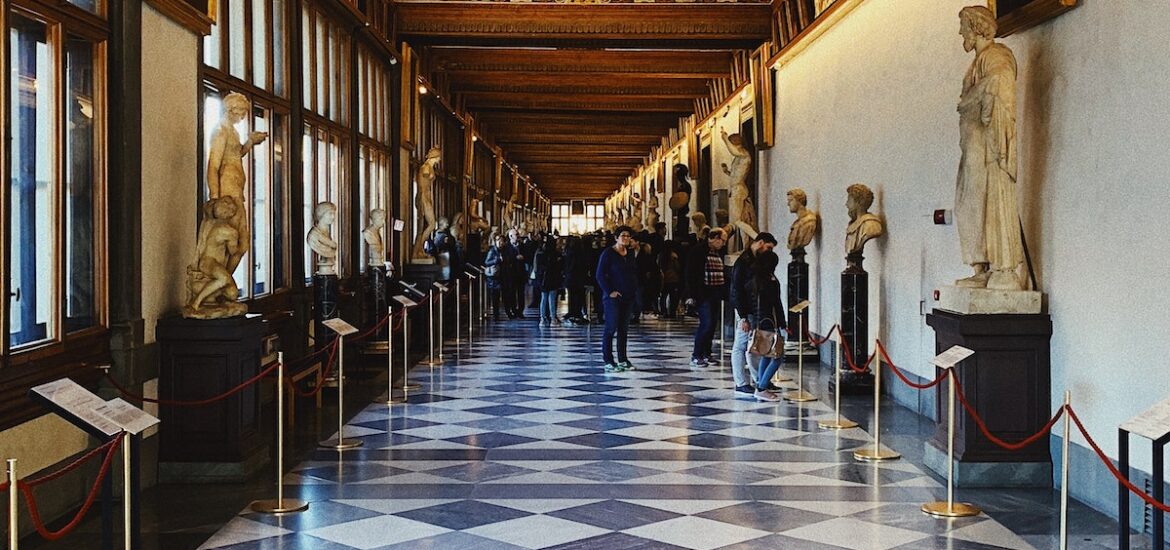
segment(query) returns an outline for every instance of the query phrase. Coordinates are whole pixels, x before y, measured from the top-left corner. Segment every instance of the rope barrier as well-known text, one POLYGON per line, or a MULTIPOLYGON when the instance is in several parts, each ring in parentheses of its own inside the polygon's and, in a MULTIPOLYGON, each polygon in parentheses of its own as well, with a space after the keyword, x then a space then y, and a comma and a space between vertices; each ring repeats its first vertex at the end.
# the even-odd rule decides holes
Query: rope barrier
MULTIPOLYGON (((78 512, 65 526, 56 531, 49 531, 42 521, 32 489, 35 486, 60 476, 52 473, 33 482, 17 482, 18 488, 21 492, 29 509, 30 517, 38 534, 46 540, 53 541, 60 540, 79 525, 86 514, 93 504, 100 489, 100 485, 109 471, 113 457, 125 436, 127 432, 121 432, 110 442, 97 449, 108 448, 100 470, 91 487, 90 491, 78 512)), ((71 467, 75 468, 80 465, 75 462, 71 467)))
POLYGON ((808 342, 815 347, 819 347, 830 340, 831 337, 834 332, 839 332, 840 328, 840 324, 835 324, 825 336, 821 339, 815 338, 811 333, 806 330, 805 335, 808 342))
POLYGON ((104 451, 108 451, 111 446, 115 446, 120 443, 120 439, 115 438, 104 444, 91 450, 70 464, 58 471, 30 481, 22 481, 20 482, 31 487, 36 487, 45 483, 58 479, 80 467, 97 455, 104 451))
POLYGON ((929 389, 939 384, 951 375, 951 369, 945 369, 943 373, 933 381, 923 384, 916 383, 910 380, 891 360, 882 342, 879 339, 876 343, 877 348, 876 353, 880 353, 885 365, 889 366, 895 375, 905 384, 913 388, 920 390, 924 390, 929 389))
POLYGON ((843 345, 842 347, 847 365, 853 372, 860 374, 864 374, 869 372, 869 367, 870 365, 878 355, 876 349, 870 356, 862 367, 857 367, 848 345, 843 345))
POLYGON ((1170 513, 1170 506, 1161 502, 1149 495, 1129 481, 1128 477, 1118 470, 1096 442, 1090 435, 1073 409, 1069 405, 1068 413, 1076 426, 1094 451, 1113 476, 1133 494, 1137 496, 1151 506, 1163 512, 1170 513))
POLYGON ((282 365, 275 363, 248 380, 222 394, 205 399, 190 401, 153 399, 136 394, 121 386, 107 371, 105 375, 106 379, 124 396, 137 401, 177 407, 189 407, 202 406, 223 400, 237 393, 258 382, 282 365))
POLYGON ((330 346, 319 351, 322 352, 328 350, 330 351, 325 367, 313 389, 306 392, 301 390, 290 380, 286 379, 286 385, 297 395, 301 397, 312 397, 319 393, 324 387, 329 376, 332 372, 338 347, 338 340, 334 340, 330 346))
POLYGON ((1059 419, 1066 411, 1063 405, 1039 431, 1025 439, 1015 443, 1011 443, 1001 439, 992 434, 984 421, 970 404, 967 399, 957 376, 954 380, 956 388, 956 394, 963 407, 972 418, 984 436, 997 446, 1010 451, 1018 451, 1029 446, 1048 434, 1059 419))

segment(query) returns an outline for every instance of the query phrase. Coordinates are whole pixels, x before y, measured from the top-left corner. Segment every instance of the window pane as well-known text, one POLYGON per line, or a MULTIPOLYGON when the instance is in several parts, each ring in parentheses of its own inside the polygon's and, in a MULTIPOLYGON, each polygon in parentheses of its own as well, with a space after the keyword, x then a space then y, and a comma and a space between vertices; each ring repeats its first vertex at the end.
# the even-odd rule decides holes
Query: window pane
POLYGON ((273 90, 275 94, 282 97, 286 96, 285 83, 285 72, 286 66, 285 57, 287 49, 286 44, 288 31, 285 24, 287 7, 284 0, 272 0, 273 20, 272 30, 273 34, 273 54, 272 58, 274 79, 273 90))
POLYGON ((312 77, 316 73, 316 68, 314 64, 314 58, 312 54, 312 44, 313 28, 308 7, 303 9, 302 18, 302 55, 303 71, 304 75, 302 79, 302 101, 304 109, 311 109, 313 96, 312 77))
POLYGON ((286 282, 286 277, 284 265, 284 248, 286 240, 284 218, 284 201, 286 194, 286 187, 284 141, 286 136, 284 115, 276 114, 273 118, 272 132, 269 138, 272 142, 272 168, 273 172, 272 183, 272 217, 273 221, 272 244, 272 269, 271 286, 272 290, 283 288, 286 282))
MULTIPOLYGON (((302 141, 302 168, 303 190, 303 224, 306 234, 313 226, 313 209, 315 205, 314 167, 315 163, 314 155, 315 147, 311 127, 305 125, 302 141)), ((310 281, 313 273, 312 251, 310 247, 304 246, 304 274, 306 281, 310 281)))
POLYGON ((100 4, 99 4, 98 0, 68 0, 68 2, 81 8, 93 13, 99 13, 100 4))
POLYGON ((95 302, 95 257, 94 194, 96 182, 95 165, 95 118, 94 103, 95 55, 93 43, 71 36, 66 44, 66 64, 68 120, 66 147, 66 274, 68 278, 66 312, 66 331, 73 331, 97 325, 95 302))
POLYGON ((211 26, 210 34, 204 38, 203 46, 204 48, 203 57, 205 65, 215 68, 221 68, 221 45, 223 24, 222 26, 225 2, 219 2, 216 17, 216 23, 211 26))
POLYGON ((328 78, 328 73, 326 70, 326 40, 325 23, 318 15, 316 25, 316 45, 317 47, 315 67, 316 79, 316 102, 318 114, 325 115, 327 110, 325 103, 325 83, 328 78))
MULTIPOLYGON (((253 238, 251 255, 253 268, 253 276, 251 296, 259 296, 271 291, 270 278, 271 251, 270 247, 272 222, 270 192, 271 183, 270 154, 271 141, 268 140, 252 149, 253 181, 252 215, 253 219, 253 238)), ((254 132, 270 132, 268 113, 263 108, 254 108, 254 132)))
POLYGON ((10 289, 10 335, 13 347, 55 336, 53 292, 55 282, 53 260, 57 226, 54 210, 54 132, 55 128, 53 50, 48 41, 46 25, 13 14, 11 21, 11 57, 13 74, 11 81, 11 144, 12 150, 10 200, 11 204, 10 289))
POLYGON ((252 44, 253 83, 263 89, 269 89, 268 70, 269 49, 268 47, 269 25, 267 11, 269 2, 264 0, 252 0, 252 18, 251 22, 252 44))
POLYGON ((244 0, 222 0, 228 3, 229 32, 228 33, 229 47, 230 73, 240 79, 246 79, 246 62, 247 50, 245 24, 245 11, 244 0))

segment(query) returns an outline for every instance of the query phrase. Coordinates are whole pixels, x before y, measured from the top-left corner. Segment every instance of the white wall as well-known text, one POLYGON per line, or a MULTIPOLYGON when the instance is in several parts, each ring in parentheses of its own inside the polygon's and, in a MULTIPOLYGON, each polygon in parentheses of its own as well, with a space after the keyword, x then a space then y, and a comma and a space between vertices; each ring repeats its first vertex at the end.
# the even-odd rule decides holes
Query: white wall
POLYGON ((142 151, 142 298, 146 344, 153 343, 157 319, 177 313, 185 297, 186 267, 194 258, 197 213, 196 200, 198 169, 198 39, 194 34, 158 12, 148 4, 144 4, 142 20, 142 124, 143 128, 142 151))
MULTIPOLYGON (((1046 292, 1055 330, 1052 342, 1052 397, 1055 410, 1065 389, 1072 390, 1074 407, 1111 456, 1116 456, 1116 425, 1170 394, 1167 358, 1170 354, 1170 294, 1163 290, 1170 244, 1161 236, 1170 164, 1166 124, 1170 117, 1170 42, 1165 39, 1164 22, 1170 20, 1170 3, 1143 2, 1141 8, 1122 9, 1113 2, 1088 2, 1051 22, 1005 39, 1019 60, 1020 207, 1041 290, 1046 292)), ((868 0, 777 73, 776 146, 762 155, 767 183, 767 228, 783 235, 792 220, 783 203, 786 189, 803 186, 823 220, 822 234, 809 250, 812 267, 812 329, 824 333, 839 317, 839 273, 844 268, 845 188, 856 181, 868 184, 877 195, 873 211, 886 217, 888 235, 868 245, 865 265, 871 276, 871 336, 883 339, 897 364, 927 377, 934 335, 919 312, 920 299, 930 311, 932 290, 969 273, 960 260, 955 226, 932 226, 930 211, 953 206, 954 183, 959 157, 956 105, 963 75, 973 56, 962 49, 957 12, 973 0, 868 0)), ((1148 470, 1148 456, 1138 456, 1139 466, 1148 470)))

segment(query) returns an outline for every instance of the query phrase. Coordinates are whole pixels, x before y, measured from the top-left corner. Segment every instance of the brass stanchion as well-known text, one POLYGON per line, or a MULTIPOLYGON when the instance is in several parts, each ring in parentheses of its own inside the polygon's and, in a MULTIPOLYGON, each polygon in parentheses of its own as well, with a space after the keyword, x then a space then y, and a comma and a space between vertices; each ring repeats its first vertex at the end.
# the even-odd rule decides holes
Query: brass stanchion
POLYGON ((444 361, 443 353, 445 340, 444 337, 444 320, 445 316, 444 309, 444 296, 449 287, 435 281, 434 286, 438 289, 439 295, 439 322, 436 328, 438 335, 437 340, 438 344, 437 355, 436 359, 437 363, 431 366, 441 366, 444 361))
POLYGON ((979 508, 969 504, 954 502, 954 450, 955 428, 955 400, 956 376, 953 366, 947 370, 949 378, 947 422, 948 423, 947 460, 947 498, 945 502, 934 502, 923 504, 921 510, 927 514, 939 518, 969 517, 978 515, 982 512, 979 508))
POLYGON ((9 550, 17 550, 19 542, 19 520, 17 490, 17 459, 7 459, 7 481, 9 485, 8 494, 8 530, 9 534, 8 539, 8 545, 9 550))
POLYGON ((427 300, 428 306, 428 331, 429 353, 429 359, 425 364, 434 367, 442 364, 441 355, 437 359, 435 353, 434 320, 434 294, 436 290, 432 289, 430 295, 427 300))
POLYGON ((456 278, 456 291, 455 295, 456 305, 455 343, 457 352, 458 355, 458 349, 461 344, 460 329, 461 331, 461 310, 462 288, 462 278, 456 278))
MULTIPOLYGON (((811 394, 803 390, 803 354, 798 354, 798 373, 796 378, 797 386, 796 390, 789 390, 783 397, 785 400, 798 403, 805 402, 814 401, 815 397, 811 394)), ((805 301, 797 305, 791 309, 798 311, 798 326, 803 327, 803 313, 809 303, 805 301)))
POLYGON ((479 277, 468 271, 469 282, 468 289, 468 324, 467 328, 468 340, 468 350, 470 353, 473 343, 474 321, 475 317, 474 308, 476 303, 474 290, 478 285, 479 277))
MULTIPOLYGON (((352 438, 344 438, 344 348, 344 342, 345 334, 335 329, 338 333, 338 361, 337 365, 338 381, 338 405, 337 409, 338 419, 338 431, 336 437, 319 442, 319 447, 341 451, 356 448, 363 445, 363 441, 352 438)), ((350 325, 346 331, 357 332, 350 325)))
POLYGON ((300 512, 308 509, 309 504, 297 499, 285 499, 283 484, 284 454, 284 397, 285 389, 284 385, 285 367, 283 352, 278 352, 277 385, 277 450, 277 498, 273 500, 262 500, 254 501, 250 507, 254 512, 263 513, 279 514, 300 512))
MULTIPOLYGON (((841 395, 841 367, 842 355, 841 336, 838 330, 836 341, 835 374, 835 420, 831 421, 822 420, 818 422, 819 428, 837 430, 844 429, 850 429, 858 426, 858 423, 842 418, 840 401, 841 395)), ((802 337, 801 342, 801 351, 803 351, 804 340, 802 337)))
MULTIPOLYGON (((393 359, 393 331, 394 327, 392 307, 388 306, 387 313, 387 338, 386 343, 387 365, 387 391, 385 400, 375 400, 375 403, 391 406, 397 404, 393 397, 393 371, 392 367, 393 359)), ((404 306, 403 312, 407 311, 404 306)))
MULTIPOLYGON (((1070 446, 1071 408, 1071 391, 1066 390, 1064 401, 1064 411, 1065 415, 1063 429, 1061 483, 1061 501, 1059 546, 1060 550, 1068 550, 1068 513, 1070 456, 1069 451, 1070 446)), ((1153 513, 1161 513, 1157 511, 1153 513)))
POLYGON ((854 451, 854 458, 861 461, 879 461, 899 459, 901 454, 891 450, 882 450, 880 442, 880 413, 881 377, 881 361, 880 354, 875 354, 874 361, 874 379, 875 383, 874 398, 874 418, 873 427, 874 443, 873 448, 861 448, 854 451))
POLYGON ((720 355, 720 361, 723 362, 727 353, 725 342, 725 302, 720 299, 720 321, 719 325, 720 355))
POLYGON ((133 547, 132 538, 132 502, 133 496, 131 484, 132 475, 131 462, 131 449, 133 436, 127 432, 123 437, 122 445, 123 467, 123 519, 124 541, 124 549, 129 550, 133 547))

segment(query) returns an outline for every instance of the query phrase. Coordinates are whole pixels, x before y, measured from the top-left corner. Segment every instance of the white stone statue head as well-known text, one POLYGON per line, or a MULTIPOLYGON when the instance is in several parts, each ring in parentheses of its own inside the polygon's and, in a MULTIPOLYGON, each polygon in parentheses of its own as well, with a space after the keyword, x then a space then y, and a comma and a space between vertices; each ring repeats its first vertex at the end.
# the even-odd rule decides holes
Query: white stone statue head
POLYGON ((369 226, 372 228, 382 228, 385 224, 385 211, 381 209, 375 209, 370 211, 369 216, 369 226))
POLYGON ((438 146, 432 146, 426 153, 425 161, 432 161, 437 162, 441 157, 441 148, 438 146))
POLYGON ((315 225, 319 227, 327 227, 332 224, 336 217, 336 206, 332 203, 327 201, 318 203, 314 209, 314 215, 315 225))
POLYGON ((976 38, 994 39, 997 31, 997 23, 994 15, 990 9, 984 6, 975 5, 963 8, 960 12, 960 33, 964 37, 964 51, 972 51, 975 47, 976 38))
POLYGON ((224 117, 233 125, 245 119, 249 114, 251 106, 250 102, 245 95, 236 92, 231 92, 224 97, 222 105, 224 117))
POLYGON ((874 194, 868 187, 863 184, 858 183, 850 185, 847 189, 847 202, 846 204, 851 220, 855 220, 860 215, 868 212, 874 201, 874 194))
POLYGON ((801 188, 795 188, 787 191, 787 202, 790 212, 795 213, 802 207, 807 207, 807 195, 801 188))

